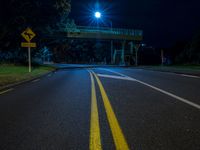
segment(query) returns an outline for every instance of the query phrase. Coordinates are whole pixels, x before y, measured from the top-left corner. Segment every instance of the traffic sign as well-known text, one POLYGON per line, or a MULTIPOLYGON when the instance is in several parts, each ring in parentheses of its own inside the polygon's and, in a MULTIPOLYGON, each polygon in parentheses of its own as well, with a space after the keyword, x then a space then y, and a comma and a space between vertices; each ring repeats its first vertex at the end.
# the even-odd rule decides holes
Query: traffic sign
POLYGON ((28 43, 22 42, 21 45, 21 47, 32 47, 32 48, 36 47, 36 43, 28 43))
POLYGON ((30 43, 30 41, 37 35, 29 28, 27 28, 23 33, 22 31, 21 35, 26 41, 30 43))
POLYGON ((28 42, 23 42, 21 43, 21 47, 27 47, 28 49, 28 54, 29 68, 29 72, 31 72, 31 49, 32 47, 36 47, 36 43, 31 43, 31 40, 37 35, 29 28, 28 28, 23 32, 22 31, 21 36, 28 42))

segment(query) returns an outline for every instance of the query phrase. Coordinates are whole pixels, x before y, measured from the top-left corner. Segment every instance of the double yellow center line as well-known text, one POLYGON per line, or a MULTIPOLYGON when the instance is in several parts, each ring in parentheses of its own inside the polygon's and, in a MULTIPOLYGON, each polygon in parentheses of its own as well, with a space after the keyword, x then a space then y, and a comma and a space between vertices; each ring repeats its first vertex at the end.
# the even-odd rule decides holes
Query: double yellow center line
POLYGON ((99 117, 98 113, 98 109, 97 102, 95 86, 94 79, 91 72, 88 73, 90 73, 91 81, 91 90, 92 88, 91 95, 91 115, 90 132, 90 150, 102 150, 100 134, 99 117))
POLYGON ((97 103, 96 96, 94 78, 95 76, 95 78, 99 87, 100 91, 103 101, 106 112, 107 117, 111 131, 113 137, 116 150, 129 150, 129 148, 123 133, 121 129, 115 114, 111 105, 109 99, 103 86, 100 80, 96 74, 92 71, 89 71, 91 79, 91 85, 92 89, 91 96, 92 101, 91 104, 91 118, 90 137, 90 150, 102 150, 101 140, 100 131, 99 120, 97 103))

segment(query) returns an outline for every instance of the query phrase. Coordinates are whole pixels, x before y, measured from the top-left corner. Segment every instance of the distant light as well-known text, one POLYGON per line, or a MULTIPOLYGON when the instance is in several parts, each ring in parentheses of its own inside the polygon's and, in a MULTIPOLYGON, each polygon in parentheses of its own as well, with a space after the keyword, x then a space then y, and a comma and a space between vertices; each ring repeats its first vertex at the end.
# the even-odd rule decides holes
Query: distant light
POLYGON ((95 12, 95 17, 99 19, 100 17, 101 19, 101 13, 99 12, 95 12))
POLYGON ((147 45, 143 43, 142 42, 142 47, 145 47, 147 45))

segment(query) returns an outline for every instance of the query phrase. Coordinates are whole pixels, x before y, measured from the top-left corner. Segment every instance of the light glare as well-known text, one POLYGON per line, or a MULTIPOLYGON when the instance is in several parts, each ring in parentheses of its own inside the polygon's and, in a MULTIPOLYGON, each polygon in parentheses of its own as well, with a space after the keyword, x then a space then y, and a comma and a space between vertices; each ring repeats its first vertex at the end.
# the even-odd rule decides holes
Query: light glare
POLYGON ((95 17, 97 18, 101 18, 101 13, 99 12, 95 12, 95 17))

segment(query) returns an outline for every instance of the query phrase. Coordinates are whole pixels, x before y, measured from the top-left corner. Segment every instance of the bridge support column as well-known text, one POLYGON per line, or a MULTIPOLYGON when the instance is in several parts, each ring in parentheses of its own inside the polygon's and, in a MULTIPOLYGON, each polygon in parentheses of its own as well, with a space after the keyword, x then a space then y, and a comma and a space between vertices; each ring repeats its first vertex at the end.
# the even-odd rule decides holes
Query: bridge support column
POLYGON ((122 47, 121 60, 121 64, 124 65, 125 65, 125 46, 126 42, 125 39, 122 43, 122 47))
POLYGON ((130 52, 135 62, 135 66, 138 66, 138 52, 140 45, 141 44, 134 44, 133 40, 132 42, 128 43, 130 44, 130 52))
POLYGON ((138 49, 135 50, 136 52, 135 65, 136 66, 138 66, 138 49))
POLYGON ((134 48, 134 44, 133 41, 129 43, 130 45, 130 52, 132 56, 134 52, 133 53, 134 48))
POLYGON ((115 48, 113 56, 113 64, 116 64, 116 58, 117 50, 115 48))
POLYGON ((138 66, 138 52, 140 45, 141 44, 135 44, 135 66, 138 66))
POLYGON ((113 64, 113 54, 114 56, 113 51, 113 40, 111 40, 111 64, 113 64))

